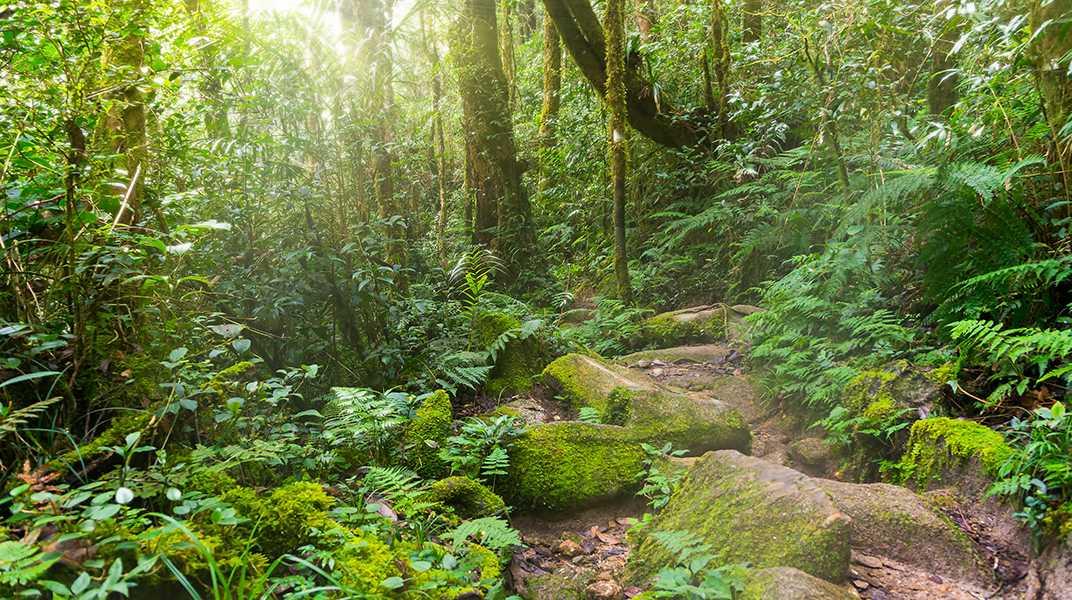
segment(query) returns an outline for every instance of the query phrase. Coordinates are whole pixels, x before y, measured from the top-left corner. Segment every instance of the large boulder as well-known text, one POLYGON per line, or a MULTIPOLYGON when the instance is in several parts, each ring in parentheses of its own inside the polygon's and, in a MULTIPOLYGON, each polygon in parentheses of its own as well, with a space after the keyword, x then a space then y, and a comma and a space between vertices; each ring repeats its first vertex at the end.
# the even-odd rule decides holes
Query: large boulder
POLYGON ((557 509, 587 505, 635 490, 643 471, 646 454, 628 430, 621 427, 580 422, 560 422, 536 425, 513 443, 507 480, 510 484, 504 495, 516 506, 523 508, 544 508, 557 509))
POLYGON ((965 581, 983 587, 991 587, 994 582, 993 571, 983 550, 951 523, 932 502, 903 487, 885 484, 858 485, 816 478, 815 483, 827 492, 838 510, 851 518, 853 523, 851 540, 852 548, 868 555, 888 557, 900 562, 927 570, 943 577, 965 581))
POLYGON ((731 449, 749 452, 751 436, 746 420, 739 412, 727 404, 706 394, 684 393, 653 382, 640 379, 638 375, 601 359, 575 354, 558 358, 544 370, 544 382, 557 391, 575 408, 593 407, 605 415, 612 414, 619 418, 633 440, 659 446, 669 441, 677 448, 685 448, 697 454, 712 450, 731 449))
MULTIPOLYGON (((834 506, 823 489, 812 480, 796 471, 730 450, 707 453, 695 462, 667 507, 647 528, 647 532, 680 531, 696 535, 719 552, 721 563, 750 563, 754 568, 791 567, 830 582, 841 582, 847 574, 850 552, 851 520, 834 506)), ((633 582, 645 581, 660 569, 676 563, 676 557, 650 535, 644 535, 630 560, 629 576, 633 582)))
POLYGON ((859 597, 848 590, 794 568, 782 567, 746 570, 740 575, 745 586, 739 600, 852 600, 859 597))
POLYGON ((747 339, 747 326, 744 321, 744 317, 759 311, 756 307, 742 305, 730 307, 720 304, 694 307, 660 314, 646 319, 642 325, 642 335, 647 344, 663 348, 695 343, 708 343, 714 341, 747 339))

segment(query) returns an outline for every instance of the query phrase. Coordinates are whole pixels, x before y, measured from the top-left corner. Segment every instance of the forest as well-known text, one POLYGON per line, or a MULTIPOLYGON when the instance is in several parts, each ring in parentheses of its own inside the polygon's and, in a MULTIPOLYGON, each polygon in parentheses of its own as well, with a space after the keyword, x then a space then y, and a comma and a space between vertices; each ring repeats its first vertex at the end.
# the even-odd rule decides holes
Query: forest
POLYGON ((0 552, 0 598, 90 599, 419 598, 510 600, 964 598, 1072 600, 1072 417, 1066 407, 1072 375, 1072 0, 169 0, 0 0, 0 552))

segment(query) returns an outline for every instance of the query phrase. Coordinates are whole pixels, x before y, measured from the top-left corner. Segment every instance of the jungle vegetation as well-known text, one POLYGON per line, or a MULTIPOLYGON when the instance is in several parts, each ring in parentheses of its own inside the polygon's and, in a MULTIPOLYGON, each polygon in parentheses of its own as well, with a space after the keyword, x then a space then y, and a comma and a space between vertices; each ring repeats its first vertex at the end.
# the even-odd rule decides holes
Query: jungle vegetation
POLYGON ((954 365, 948 413, 1000 428, 1019 452, 1001 490, 1023 504, 1023 518, 1045 535, 1068 534, 1072 421, 1064 409, 1071 364, 1072 204, 1072 1, 1054 1, 580 0, 310 0, 281 9, 230 0, 9 0, 0 7, 0 198, 0 595, 98 599, 176 581, 204 597, 251 597, 266 594, 418 596, 443 588, 504 596, 498 561, 516 540, 500 513, 461 517, 416 491, 453 473, 500 487, 514 430, 508 422, 472 421, 423 462, 415 460, 443 424, 443 389, 456 407, 487 397, 510 342, 532 339, 544 359, 586 349, 611 357, 637 349, 639 319, 657 312, 710 303, 758 305, 749 355, 773 403, 835 431, 845 427, 840 391, 859 372, 899 359, 932 366, 954 365), (415 422, 431 423, 433 436, 414 437, 415 422), (507 325, 489 329, 489 315, 507 315, 507 325))

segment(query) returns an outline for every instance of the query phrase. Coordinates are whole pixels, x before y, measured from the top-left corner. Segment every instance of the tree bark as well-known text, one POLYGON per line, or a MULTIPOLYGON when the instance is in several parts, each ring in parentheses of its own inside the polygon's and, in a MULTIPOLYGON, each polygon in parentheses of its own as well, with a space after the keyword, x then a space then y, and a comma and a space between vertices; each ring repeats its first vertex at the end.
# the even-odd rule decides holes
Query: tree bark
POLYGON ((99 122, 97 135, 116 156, 115 168, 122 172, 115 178, 122 182, 122 186, 110 186, 103 192, 117 201, 116 224, 131 225, 140 219, 148 156, 146 136, 145 98, 137 84, 141 76, 140 70, 144 59, 143 39, 139 32, 148 8, 148 0, 118 0, 113 13, 123 21, 112 24, 123 32, 122 37, 105 47, 101 57, 110 86, 115 91, 106 113, 99 122))
POLYGON ((607 0, 604 27, 606 34, 606 60, 608 77, 606 99, 609 110, 608 131, 613 193, 613 242, 614 265, 619 297, 624 306, 634 305, 634 300, 628 266, 625 219, 627 154, 626 81, 626 63, 624 53, 624 0, 607 0))
POLYGON ((557 142, 556 131, 558 116, 561 104, 561 78, 562 50, 559 35, 551 17, 544 17, 544 39, 543 62, 544 92, 540 126, 539 181, 540 191, 545 191, 552 185, 550 165, 557 142))
POLYGON ((959 80, 955 71, 955 64, 952 58, 952 49, 960 35, 960 15, 955 15, 950 19, 945 19, 943 15, 950 6, 949 0, 937 0, 934 5, 935 17, 941 28, 932 49, 932 56, 930 77, 928 81, 928 108, 931 115, 944 115, 957 101, 956 87, 959 80))
POLYGON ((762 19, 763 5, 762 0, 744 0, 742 8, 743 15, 742 20, 742 38, 745 43, 751 43, 760 40, 762 35, 762 19))
POLYGON ((423 12, 420 18, 422 43, 426 55, 432 67, 432 92, 433 116, 432 133, 435 157, 434 164, 439 200, 439 208, 436 229, 436 236, 440 257, 446 257, 445 233, 448 214, 448 197, 446 187, 446 157, 441 106, 442 96, 442 88, 438 48, 435 43, 429 43, 427 38, 423 12))
MULTIPOLYGON (((584 76, 601 97, 605 97, 607 88, 606 49, 602 28, 588 0, 543 0, 548 15, 552 18, 560 35, 564 46, 584 76)), ((640 133, 655 142, 673 148, 683 148, 697 145, 706 136, 693 125, 683 120, 672 118, 676 106, 662 98, 657 105, 653 85, 646 81, 627 65, 625 73, 626 105, 629 123, 640 133)))
POLYGON ((635 0, 636 12, 636 23, 642 39, 646 42, 651 42, 654 38, 651 32, 653 28, 658 23, 658 16, 655 7, 654 0, 635 0))
POLYGON ((464 138, 466 150, 466 180, 475 205, 473 243, 480 245, 489 245, 498 251, 507 268, 506 280, 516 277, 534 251, 531 235, 531 207, 521 188, 520 180, 523 169, 517 158, 506 79, 499 56, 495 0, 466 0, 456 25, 454 54, 462 103, 464 138))
POLYGON ((721 0, 712 0, 711 14, 712 36, 712 51, 713 65, 718 88, 718 94, 716 99, 718 124, 717 133, 722 138, 731 138, 729 130, 730 126, 728 115, 728 99, 730 95, 730 66, 732 58, 728 41, 728 20, 721 0))

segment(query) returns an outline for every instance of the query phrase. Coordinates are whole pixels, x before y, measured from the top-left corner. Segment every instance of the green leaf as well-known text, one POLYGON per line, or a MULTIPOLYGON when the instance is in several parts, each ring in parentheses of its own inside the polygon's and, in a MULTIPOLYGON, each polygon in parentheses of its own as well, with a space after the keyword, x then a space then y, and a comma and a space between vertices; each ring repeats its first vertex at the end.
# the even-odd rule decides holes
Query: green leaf
POLYGON ((251 345, 251 340, 243 338, 234 341, 231 345, 238 353, 244 353, 249 349, 251 345))
POLYGON ((186 347, 180 347, 172 351, 169 355, 169 360, 172 362, 177 362, 187 355, 188 351, 186 347))
POLYGON ((20 375, 4 381, 0 384, 0 388, 22 382, 50 376, 60 375, 62 373, 55 371, 41 371, 37 372, 20 375))
POLYGON ((89 573, 84 570, 76 579, 71 586, 71 592, 76 595, 80 594, 87 589, 90 584, 91 580, 89 573))
POLYGON ((392 590, 397 589, 405 584, 405 580, 398 576, 385 579, 380 585, 392 590))

